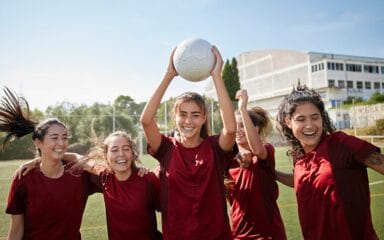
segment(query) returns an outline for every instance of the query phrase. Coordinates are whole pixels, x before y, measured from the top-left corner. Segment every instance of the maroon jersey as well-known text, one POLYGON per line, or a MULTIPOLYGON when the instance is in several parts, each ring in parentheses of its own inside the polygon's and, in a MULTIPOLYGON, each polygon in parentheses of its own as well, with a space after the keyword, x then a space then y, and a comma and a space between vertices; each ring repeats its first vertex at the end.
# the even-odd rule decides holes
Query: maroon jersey
POLYGON ((372 225, 370 207, 370 198, 367 171, 363 161, 371 154, 380 150, 367 142, 340 132, 338 132, 324 137, 316 148, 295 161, 294 168, 295 189, 297 197, 298 205, 299 217, 304 239, 378 239, 372 225))
POLYGON ((275 166, 274 149, 271 144, 263 144, 267 150, 267 158, 264 160, 257 159, 254 155, 248 168, 237 167, 229 169, 229 177, 234 180, 235 185, 234 190, 230 194, 232 205, 231 213, 232 227, 232 232, 234 239, 286 239, 285 230, 277 204, 277 199, 279 194, 278 190, 278 186, 275 180, 275 166))
POLYGON ((159 208, 159 190, 160 184, 159 180, 152 172, 142 177, 137 175, 138 171, 134 170, 129 178, 124 181, 120 181, 112 174, 104 172, 98 176, 92 177, 92 181, 99 186, 99 190, 103 193, 106 211, 108 231, 108 236, 110 240, 122 239, 129 240, 149 240, 162 239, 162 235, 157 229, 155 210, 159 208))
POLYGON ((223 179, 223 172, 227 153, 221 150, 218 143, 218 136, 212 136, 207 138, 198 146, 194 148, 185 148, 173 138, 162 136, 162 141, 159 150, 154 156, 160 163, 161 168, 160 172, 161 188, 161 204, 163 231, 164 239, 187 239, 191 240, 196 239, 231 239, 231 235, 230 230, 226 207, 223 179))
POLYGON ((82 217, 88 196, 92 191, 87 173, 83 173, 79 175, 75 175, 66 170, 61 177, 55 179, 49 178, 43 175, 39 168, 36 168, 20 179, 13 180, 8 199, 8 204, 6 209, 6 213, 15 215, 24 214, 24 232, 23 239, 35 239, 39 240, 44 239, 81 239, 79 228, 80 229, 82 217))

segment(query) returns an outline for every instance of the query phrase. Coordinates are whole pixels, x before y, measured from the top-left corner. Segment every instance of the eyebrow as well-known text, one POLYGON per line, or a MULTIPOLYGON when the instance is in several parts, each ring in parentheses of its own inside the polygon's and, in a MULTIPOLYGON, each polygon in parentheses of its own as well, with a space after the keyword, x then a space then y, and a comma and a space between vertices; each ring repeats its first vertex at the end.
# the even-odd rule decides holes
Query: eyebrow
MULTIPOLYGON (((48 136, 58 136, 61 134, 55 133, 51 133, 53 134, 49 134, 48 136)), ((63 136, 67 136, 69 134, 66 133, 64 134, 63 135, 63 136)))

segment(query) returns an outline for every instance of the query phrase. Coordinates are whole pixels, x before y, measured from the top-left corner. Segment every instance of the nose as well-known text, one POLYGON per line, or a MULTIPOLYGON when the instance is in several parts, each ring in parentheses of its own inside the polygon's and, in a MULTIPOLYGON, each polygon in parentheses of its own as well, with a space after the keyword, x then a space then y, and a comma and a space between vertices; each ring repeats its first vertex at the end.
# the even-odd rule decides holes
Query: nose
POLYGON ((185 122, 188 123, 192 122, 192 117, 193 116, 189 115, 185 118, 185 122))
POLYGON ((66 141, 65 139, 59 138, 58 138, 56 142, 58 145, 64 145, 66 141))

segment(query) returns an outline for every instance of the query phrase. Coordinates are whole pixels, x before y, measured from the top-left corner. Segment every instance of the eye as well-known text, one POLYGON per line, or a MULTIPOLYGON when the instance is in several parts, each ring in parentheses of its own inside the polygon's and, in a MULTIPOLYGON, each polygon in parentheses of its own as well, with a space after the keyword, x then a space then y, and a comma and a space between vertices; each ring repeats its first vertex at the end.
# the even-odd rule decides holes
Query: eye
POLYGON ((312 118, 312 120, 319 120, 321 118, 320 115, 313 115, 312 118))
POLYGON ((118 149, 117 148, 113 148, 109 150, 111 151, 110 152, 114 153, 118 152, 118 149))

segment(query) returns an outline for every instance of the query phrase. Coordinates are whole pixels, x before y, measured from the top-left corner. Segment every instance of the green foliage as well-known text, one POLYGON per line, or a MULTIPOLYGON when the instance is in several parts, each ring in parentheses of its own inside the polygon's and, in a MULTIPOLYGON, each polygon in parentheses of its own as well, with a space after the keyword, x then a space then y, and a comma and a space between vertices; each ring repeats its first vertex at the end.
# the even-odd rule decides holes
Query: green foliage
POLYGON ((381 119, 377 120, 375 125, 367 129, 366 132, 367 135, 384 135, 384 119, 381 119))
POLYGON ((364 102, 364 101, 361 97, 349 96, 348 95, 347 100, 344 101, 344 104, 358 104, 364 102))
MULTIPOLYGON (((0 160, 3 159, 32 159, 35 155, 35 149, 32 141, 32 137, 31 134, 30 134, 18 139, 14 139, 13 141, 9 142, 3 146, 2 145, 3 149, 0 152, 0 160)), ((3 134, 0 140, 2 144, 4 139, 5 135, 6 134, 3 134)))
POLYGON ((231 100, 234 102, 236 101, 235 95, 236 95, 237 90, 241 89, 240 88, 239 74, 237 66, 237 62, 235 58, 232 58, 231 64, 228 59, 225 62, 222 74, 223 80, 231 100))
POLYGON ((378 93, 380 92, 375 92, 375 93, 371 95, 370 99, 367 101, 371 104, 382 103, 384 102, 384 94, 378 93))

